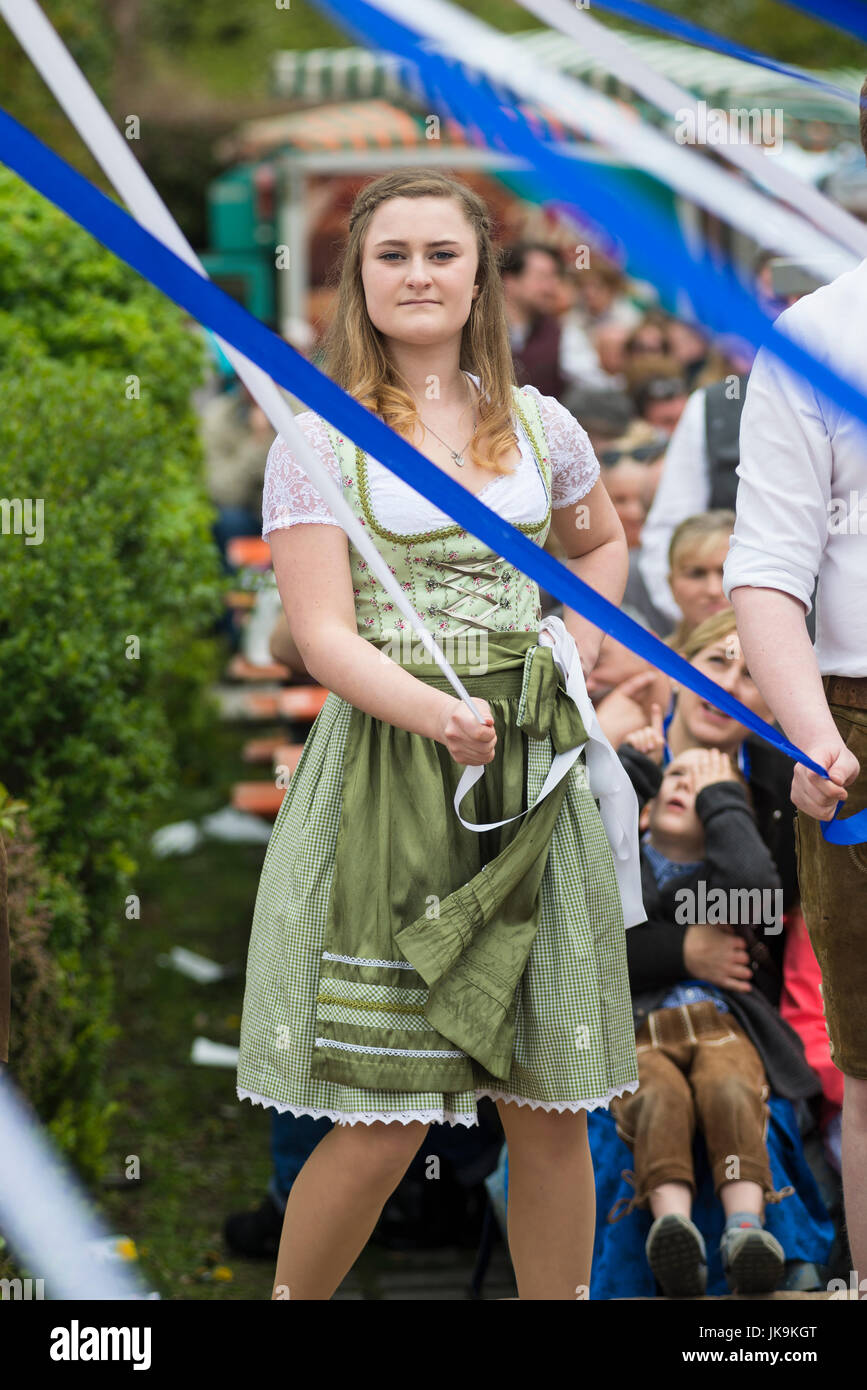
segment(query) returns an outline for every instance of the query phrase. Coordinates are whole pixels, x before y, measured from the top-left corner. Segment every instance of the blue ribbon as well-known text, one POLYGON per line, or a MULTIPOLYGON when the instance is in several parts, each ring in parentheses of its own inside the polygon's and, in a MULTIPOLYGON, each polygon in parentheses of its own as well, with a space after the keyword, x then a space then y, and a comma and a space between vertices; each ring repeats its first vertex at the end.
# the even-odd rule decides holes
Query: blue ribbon
MULTIPOLYGON (((677 285, 686 284, 693 298, 701 298, 709 281, 714 290, 707 322, 717 321, 759 346, 767 345, 779 358, 850 413, 867 423, 867 396, 781 332, 728 270, 717 267, 707 256, 690 260, 688 248, 672 250, 670 233, 655 207, 639 194, 631 195, 632 209, 593 180, 591 166, 585 166, 578 194, 583 204, 590 207, 595 218, 631 232, 631 246, 639 246, 652 265, 651 274, 657 281, 667 266, 677 285)), ((345 0, 339 11, 329 0, 314 1, 335 23, 415 64, 429 97, 490 145, 523 155, 534 172, 531 180, 562 205, 564 183, 567 190, 577 188, 576 162, 537 139, 517 105, 504 112, 494 90, 483 75, 430 50, 414 31, 361 0, 345 0)), ((867 840, 867 811, 844 822, 823 823, 823 834, 830 843, 861 843, 867 840)), ((634 634, 623 643, 666 672, 671 673, 662 656, 646 653, 643 638, 634 634)), ((820 770, 804 755, 799 759, 816 771, 820 770)), ((613 629, 590 618, 607 633, 613 629)), ((838 816, 842 803, 837 804, 833 820, 838 816)))
POLYGON ((595 7, 669 35, 684 42, 731 57, 794 79, 850 104, 858 105, 859 96, 800 69, 773 59, 766 55, 722 36, 711 32, 679 16, 659 11, 656 7, 639 0, 594 0, 595 7))
POLYGON ((822 0, 821 6, 801 0, 783 0, 792 8, 798 9, 809 14, 818 21, 829 23, 845 32, 849 32, 867 41, 867 14, 862 0, 822 0))
MULTIPOLYGON (((438 468, 219 288, 195 271, 121 208, 0 108, 0 149, 5 163, 104 245, 184 309, 365 450, 385 463, 397 476, 566 605, 795 760, 824 777, 828 773, 780 733, 634 621, 438 468)), ((840 824, 823 823, 823 835, 835 843, 860 843, 867 838, 866 811, 840 824)))
POLYGON ((719 332, 730 332, 758 347, 765 346, 837 405, 867 424, 867 395, 780 331, 728 268, 719 267, 705 254, 697 256, 682 243, 672 246, 671 228, 648 197, 633 187, 622 197, 598 181, 592 164, 537 139, 518 106, 504 109, 484 76, 429 50, 415 32, 361 0, 342 0, 339 10, 330 0, 313 0, 318 9, 365 42, 405 57, 417 65, 429 98, 471 131, 484 132, 485 144, 525 158, 532 171, 527 181, 537 189, 540 202, 550 198, 562 206, 569 196, 586 209, 598 223, 615 227, 649 279, 657 283, 664 278, 676 290, 685 288, 695 303, 703 303, 702 321, 719 332))

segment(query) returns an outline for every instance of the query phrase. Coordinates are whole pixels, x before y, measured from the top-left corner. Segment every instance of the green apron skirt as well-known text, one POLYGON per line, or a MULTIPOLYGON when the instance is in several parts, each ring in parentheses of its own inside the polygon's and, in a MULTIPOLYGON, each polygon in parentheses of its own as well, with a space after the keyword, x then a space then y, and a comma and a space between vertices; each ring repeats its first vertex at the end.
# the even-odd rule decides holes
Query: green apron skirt
MULTIPOLYGON (((452 802, 462 770, 443 745, 374 718, 331 693, 313 726, 274 825, 258 889, 249 950, 237 1079, 238 1098, 345 1123, 391 1120, 476 1124, 479 1095, 554 1109, 595 1108, 638 1086, 638 1079, 621 904, 608 840, 587 782, 583 754, 537 808, 506 826, 478 833, 462 826, 452 802)), ((538 796, 555 754, 583 742, 587 735, 545 645, 532 633, 490 633, 486 666, 453 663, 469 694, 489 702, 497 734, 496 757, 460 805, 465 820, 486 824, 519 815, 538 796)), ((451 692, 440 670, 431 661, 402 663, 417 677, 451 692)))

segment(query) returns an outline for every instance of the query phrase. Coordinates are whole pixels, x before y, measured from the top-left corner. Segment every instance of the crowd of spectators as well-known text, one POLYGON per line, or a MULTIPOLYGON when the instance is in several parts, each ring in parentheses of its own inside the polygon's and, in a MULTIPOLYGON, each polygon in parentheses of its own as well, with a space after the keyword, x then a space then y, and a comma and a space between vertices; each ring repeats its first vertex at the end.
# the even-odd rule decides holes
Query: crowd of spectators
MULTIPOLYGON (((707 1289, 710 1237, 729 1285, 757 1292, 777 1288, 792 1269, 823 1265, 830 1257, 829 1226, 816 1218, 814 1178, 839 1195, 827 1172, 840 1173, 840 1089, 822 1020, 820 977, 799 910, 789 761, 762 740, 608 636, 587 685, 605 733, 617 749, 639 796, 644 899, 649 921, 626 933, 641 1079, 638 1092, 611 1104, 618 1137, 633 1152, 632 1195, 609 1224, 640 1207, 650 1212, 643 1253, 662 1291, 679 1297, 707 1289), (726 908, 708 919, 701 912, 711 885, 724 889, 726 908), (698 1133, 706 1155, 703 1202, 692 1150, 698 1133), (738 894, 780 909, 737 916, 738 894)), ((528 310, 546 251, 539 245, 510 255, 514 286, 506 300, 520 305, 512 338, 519 383, 544 369, 564 382, 559 398, 589 432, 630 549, 630 571, 622 609, 765 720, 774 722, 742 659, 733 613, 722 591, 723 567, 734 525, 739 421, 750 363, 727 355, 698 327, 635 300, 624 277, 612 267, 576 275, 574 302, 552 328, 548 291, 528 310)), ((622 1289, 622 1270, 630 1247, 601 1218, 596 1263, 612 1274, 607 1296, 622 1289)), ((603 1148, 596 1153, 598 1191, 617 1175, 599 1170, 603 1148)), ((543 594, 544 612, 559 609, 543 594)), ((556 279, 555 251, 547 255, 556 279)))

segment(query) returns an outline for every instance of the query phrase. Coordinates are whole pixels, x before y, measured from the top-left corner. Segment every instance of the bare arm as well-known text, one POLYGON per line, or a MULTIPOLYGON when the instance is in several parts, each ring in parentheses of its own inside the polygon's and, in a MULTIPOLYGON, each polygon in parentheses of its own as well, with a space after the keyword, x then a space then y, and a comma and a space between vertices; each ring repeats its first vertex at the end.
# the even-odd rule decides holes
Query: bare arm
POLYGON ((285 614, 282 609, 270 635, 269 642, 270 653, 274 660, 286 666, 293 675, 307 675, 303 662, 291 634, 285 614))
POLYGON ((496 740, 489 708, 484 700, 474 700, 486 722, 480 725, 461 701, 420 681, 357 633, 347 535, 334 525, 302 524, 273 531, 269 536, 276 580, 292 635, 308 672, 323 686, 375 718, 443 743, 458 763, 476 765, 492 761, 496 740))
MULTIPOLYGON (((552 511, 552 528, 566 555, 565 565, 581 579, 614 604, 620 606, 626 586, 629 566, 628 547, 621 522, 600 478, 578 503, 552 511)), ((604 633, 575 610, 565 607, 564 624, 578 647, 585 679, 596 663, 604 633)))
POLYGON ((796 597, 781 590, 743 586, 732 589, 731 596, 740 640, 751 675, 787 736, 803 748, 819 739, 838 736, 826 701, 814 650, 805 625, 806 608, 796 597))
MULTIPOLYGON (((763 347, 752 369, 741 422, 737 518, 724 571, 724 590, 733 606, 741 642, 753 679, 789 738, 829 772, 825 779, 797 764, 790 794, 798 809, 820 820, 830 819, 858 770, 857 760, 847 750, 827 706, 817 661, 804 623, 828 538, 828 510, 834 473, 832 441, 822 403, 808 378, 792 371, 763 347)), ((805 333, 808 347, 813 330, 803 316, 804 301, 783 313, 777 325, 797 340, 805 333)))
POLYGON ((740 585, 730 591, 739 636, 750 673, 788 738, 829 771, 829 779, 823 779, 800 763, 795 767, 791 797, 796 806, 818 819, 831 819, 838 802, 847 798, 844 788, 858 776, 859 764, 845 746, 828 707, 816 658, 805 624, 806 607, 799 599, 781 590, 740 585))

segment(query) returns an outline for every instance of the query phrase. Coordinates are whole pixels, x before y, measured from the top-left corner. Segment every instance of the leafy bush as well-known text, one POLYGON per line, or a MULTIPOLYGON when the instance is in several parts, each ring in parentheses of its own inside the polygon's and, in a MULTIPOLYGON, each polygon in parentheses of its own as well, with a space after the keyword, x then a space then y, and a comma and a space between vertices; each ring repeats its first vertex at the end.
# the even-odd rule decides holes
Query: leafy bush
POLYGON ((110 960, 84 968, 81 948, 71 943, 88 939, 87 909, 82 894, 46 866, 26 817, 19 818, 14 837, 7 838, 8 880, 8 908, 12 965, 12 1022, 8 1065, 18 1087, 36 1104, 60 1148, 74 1156, 80 1169, 95 1175, 103 1152, 104 1126, 114 1108, 101 1083, 103 1047, 89 1045, 89 1038, 105 1043, 114 1035, 108 1019, 111 1000, 110 960), (86 978, 88 990, 80 988, 86 978))
POLYGON ((62 972, 62 987, 54 998, 64 1022, 39 1031, 38 1061, 27 1059, 28 1094, 44 1119, 60 1129, 65 1147, 87 1168, 95 1163, 100 1141, 92 1111, 105 1046, 110 1037, 110 956, 134 882, 137 855, 155 818, 168 814, 181 777, 202 772, 201 742, 216 717, 205 691, 218 672, 221 650, 212 636, 224 585, 210 530, 214 512, 206 496, 199 435, 189 396, 202 379, 203 340, 175 307, 13 176, 0 170, 0 642, 0 778, 12 796, 28 802, 28 817, 50 884, 53 922, 46 947, 62 972))

